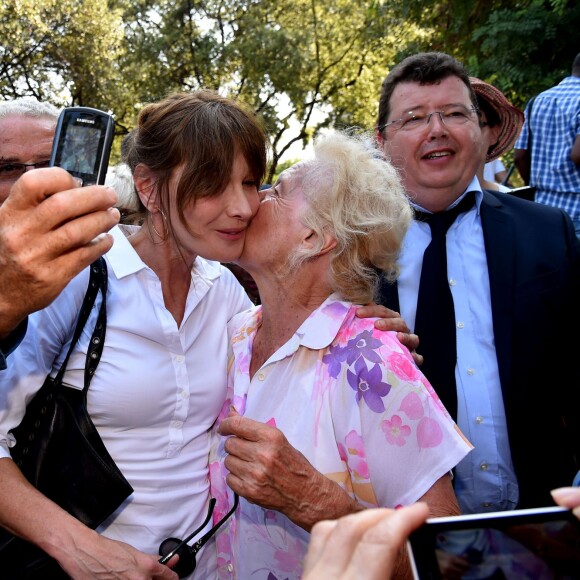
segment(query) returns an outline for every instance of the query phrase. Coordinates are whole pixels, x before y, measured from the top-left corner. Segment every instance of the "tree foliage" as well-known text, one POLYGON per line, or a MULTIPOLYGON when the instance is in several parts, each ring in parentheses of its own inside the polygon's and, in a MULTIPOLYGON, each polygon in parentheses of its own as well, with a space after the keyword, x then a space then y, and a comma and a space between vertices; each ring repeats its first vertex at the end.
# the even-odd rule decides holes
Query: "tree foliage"
POLYGON ((119 78, 118 61, 123 51, 124 35, 121 11, 109 9, 106 3, 96 0, 4 0, 0 7, 0 36, 3 42, 0 48, 0 89, 4 98, 12 98, 26 94, 58 104, 69 104, 90 105, 102 108, 117 108, 119 101, 123 102, 123 89, 117 82, 119 78))
POLYGON ((427 44, 410 43, 398 54, 398 58, 422 50, 440 50, 452 54, 467 66, 471 74, 492 83, 502 90, 516 105, 523 106, 530 97, 555 84, 570 73, 572 61, 580 49, 577 32, 580 28, 580 4, 569 0, 450 0, 443 2, 436 0, 408 0, 402 10, 409 22, 419 22, 430 31, 427 44))
POLYGON ((580 6, 568 0, 261 0, 29 0, 4 0, 0 6, 0 94, 4 99, 28 94, 60 105, 81 104, 115 111, 119 134, 129 131, 142 104, 160 99, 171 91, 210 88, 243 100, 261 114, 271 141, 271 179, 280 160, 294 142, 307 144, 321 128, 351 126, 373 129, 381 81, 392 65, 406 55, 425 50, 444 50, 467 64, 471 73, 497 85, 521 106, 530 96, 565 77, 577 50, 575 33, 580 23, 580 6))

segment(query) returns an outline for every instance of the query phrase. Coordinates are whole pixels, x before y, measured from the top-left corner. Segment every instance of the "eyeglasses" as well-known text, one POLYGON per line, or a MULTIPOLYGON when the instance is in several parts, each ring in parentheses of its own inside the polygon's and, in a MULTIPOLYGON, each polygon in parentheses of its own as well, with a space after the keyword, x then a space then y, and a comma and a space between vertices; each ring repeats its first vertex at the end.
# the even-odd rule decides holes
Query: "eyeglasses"
POLYGON ((34 163, 4 162, 0 162, 0 180, 7 181, 15 180, 22 176, 25 171, 29 168, 44 168, 49 166, 50 160, 45 160, 34 163))
POLYGON ((216 502, 215 498, 211 498, 209 504, 208 513, 203 523, 193 532, 188 537, 183 540, 176 538, 168 538, 161 542, 159 549, 159 555, 162 556, 158 563, 167 564, 172 557, 177 554, 180 557, 178 563, 173 567, 173 571, 178 574, 179 578, 183 578, 192 574, 196 567, 196 555, 200 550, 237 509, 239 502, 238 494, 234 494, 234 501, 233 506, 229 512, 214 526, 196 542, 191 547, 187 543, 191 540, 205 527, 212 517, 216 502))
POLYGON ((450 128, 461 126, 472 120, 474 116, 479 116, 480 112, 474 107, 468 108, 462 105, 450 105, 442 108, 442 110, 429 113, 416 112, 412 111, 406 112, 403 117, 380 126, 378 130, 382 131, 390 126, 396 131, 412 131, 421 129, 428 125, 433 115, 437 114, 444 125, 450 128))

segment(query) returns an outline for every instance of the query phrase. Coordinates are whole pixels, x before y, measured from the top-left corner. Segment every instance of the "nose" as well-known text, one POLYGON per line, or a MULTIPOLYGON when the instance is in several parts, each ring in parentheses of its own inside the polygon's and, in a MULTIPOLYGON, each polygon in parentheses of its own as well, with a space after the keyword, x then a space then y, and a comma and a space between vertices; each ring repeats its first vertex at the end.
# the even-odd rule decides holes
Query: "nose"
POLYGON ((429 118, 427 124, 430 135, 437 135, 446 134, 448 130, 443 120, 441 112, 434 112, 429 115, 429 118))
POLYGON ((235 217, 245 221, 250 220, 256 214, 259 203, 259 198, 256 190, 241 183, 231 184, 227 192, 227 212, 230 217, 235 217))

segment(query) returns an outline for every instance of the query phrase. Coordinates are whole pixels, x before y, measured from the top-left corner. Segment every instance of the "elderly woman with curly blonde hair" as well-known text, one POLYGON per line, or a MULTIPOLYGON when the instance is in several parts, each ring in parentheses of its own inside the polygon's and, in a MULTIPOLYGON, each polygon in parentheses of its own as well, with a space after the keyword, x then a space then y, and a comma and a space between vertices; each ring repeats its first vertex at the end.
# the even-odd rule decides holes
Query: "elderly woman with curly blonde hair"
POLYGON ((233 504, 232 490, 241 496, 239 509, 218 539, 219 576, 256 579, 300 577, 310 529, 315 522, 374 506, 394 507, 422 500, 428 503, 433 516, 458 512, 448 473, 471 449, 394 332, 375 331, 372 320, 355 318, 356 305, 373 301, 381 272, 396 277, 396 259, 412 213, 395 169, 362 139, 337 133, 316 142, 315 159, 297 164, 282 174, 275 186, 265 191, 258 213, 248 229, 240 264, 255 278, 263 304, 231 320, 231 345, 227 400, 221 415, 210 469, 213 495, 218 500, 216 522, 233 504))

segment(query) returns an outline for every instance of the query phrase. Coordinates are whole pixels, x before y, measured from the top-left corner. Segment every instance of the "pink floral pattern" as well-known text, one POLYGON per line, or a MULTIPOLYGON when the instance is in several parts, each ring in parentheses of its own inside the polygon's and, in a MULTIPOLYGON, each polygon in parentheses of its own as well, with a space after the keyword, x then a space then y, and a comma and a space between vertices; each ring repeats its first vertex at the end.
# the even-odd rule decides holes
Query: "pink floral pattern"
POLYGON ((369 473, 364 446, 364 442, 362 438, 356 431, 353 430, 346 435, 345 441, 345 445, 338 443, 339 453, 341 458, 348 467, 350 474, 357 480, 363 481, 369 479, 369 473))
MULTIPOLYGON (((437 479, 450 470, 466 455, 470 447, 452 421, 405 347, 400 344, 394 332, 380 332, 374 329, 374 320, 355 318, 355 307, 332 296, 302 324, 291 339, 276 352, 251 380, 248 372, 253 338, 261 319, 261 307, 233 319, 232 348, 228 374, 227 412, 220 415, 220 420, 228 414, 231 404, 241 414, 280 429, 289 441, 314 467, 339 484, 363 505, 392 507, 411 503, 424 495, 437 479)), ((241 498, 237 513, 220 531, 217 537, 219 577, 259 580, 292 580, 300 578, 309 535, 279 512, 252 504, 241 498)), ((212 440, 211 463, 211 487, 221 512, 224 496, 231 506, 232 496, 225 483, 223 438, 216 434, 212 440)))
POLYGON ((406 445, 406 438, 409 437, 412 431, 408 425, 404 425, 400 416, 394 414, 390 420, 384 420, 381 424, 381 428, 384 432, 387 440, 390 445, 396 445, 400 447, 406 445))

